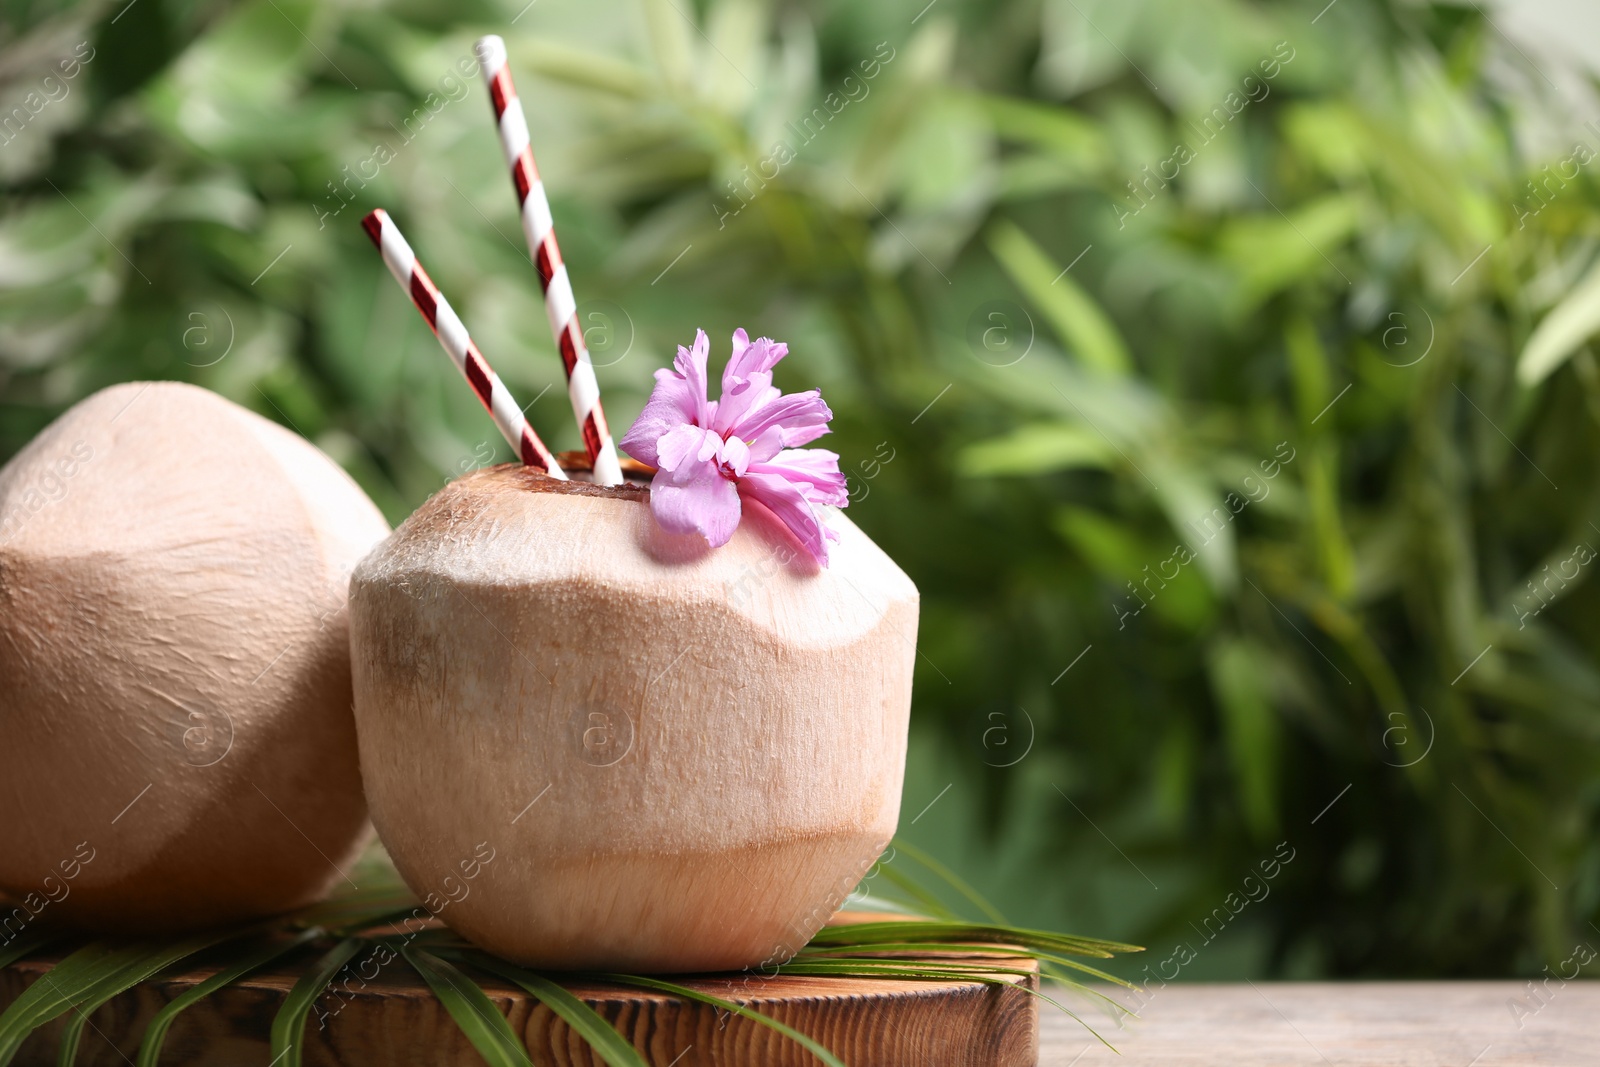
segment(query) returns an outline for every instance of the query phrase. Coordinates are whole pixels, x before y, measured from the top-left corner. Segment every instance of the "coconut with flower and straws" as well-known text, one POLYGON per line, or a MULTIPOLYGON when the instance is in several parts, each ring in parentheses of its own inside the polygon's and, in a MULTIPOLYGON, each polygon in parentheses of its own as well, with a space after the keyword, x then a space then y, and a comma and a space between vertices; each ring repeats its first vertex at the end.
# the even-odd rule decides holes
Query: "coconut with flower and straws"
POLYGON ((451 927, 502 957, 542 966, 668 971, 729 969, 787 960, 825 922, 890 841, 898 812, 914 656, 917 592, 903 572, 833 507, 845 499, 836 453, 799 447, 826 433, 830 414, 817 393, 783 394, 771 380, 787 346, 737 332, 718 401, 709 401, 706 334, 658 373, 653 394, 621 445, 655 470, 649 483, 604 487, 504 465, 460 478, 432 498, 360 564, 352 580, 352 644, 357 731, 372 817, 400 872, 419 892, 452 875, 461 841, 489 842, 503 858, 494 878, 451 909, 451 927), (518 819, 518 797, 538 806, 518 819))

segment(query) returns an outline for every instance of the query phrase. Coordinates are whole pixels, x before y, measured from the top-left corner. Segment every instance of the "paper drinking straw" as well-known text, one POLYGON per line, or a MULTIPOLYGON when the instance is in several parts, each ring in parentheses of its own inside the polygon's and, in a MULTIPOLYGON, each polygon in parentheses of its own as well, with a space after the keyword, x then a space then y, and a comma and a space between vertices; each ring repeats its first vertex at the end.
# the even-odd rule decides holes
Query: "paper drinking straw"
POLYGON ((564 362, 571 405, 593 468, 594 482, 605 485, 620 484, 623 480, 614 443, 602 409, 596 377, 578 321, 571 284, 556 241, 549 204, 534 161, 525 116, 509 72, 504 42, 498 35, 481 37, 475 49, 498 125, 499 136, 519 201, 522 226, 541 283, 548 321, 564 362))
POLYGON ((429 277, 389 214, 381 208, 368 213, 361 224, 379 250, 388 269, 424 317, 443 348, 472 387, 506 439, 518 450, 523 463, 564 481, 567 476, 524 417, 522 411, 469 336, 464 325, 429 277))

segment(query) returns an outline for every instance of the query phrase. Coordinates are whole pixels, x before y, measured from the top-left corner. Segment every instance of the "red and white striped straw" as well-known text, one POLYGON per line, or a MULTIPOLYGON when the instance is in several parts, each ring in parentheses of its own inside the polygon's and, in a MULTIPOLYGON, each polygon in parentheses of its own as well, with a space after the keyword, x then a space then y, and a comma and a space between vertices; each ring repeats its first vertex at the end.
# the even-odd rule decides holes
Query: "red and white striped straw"
POLYGON ((541 283, 550 328, 560 350, 567 375, 569 398, 593 468, 594 481, 605 486, 623 483, 615 446, 601 406, 597 380, 578 321, 572 287, 555 238, 550 207, 532 155, 525 116, 508 68, 505 44, 498 35, 481 37, 475 49, 498 124, 499 136, 520 203, 522 226, 541 283))
POLYGON ((564 481, 567 476, 529 424, 518 405, 472 341, 458 315, 440 293, 387 212, 380 208, 369 213, 361 224, 379 250, 388 269, 424 317, 443 348, 472 387, 508 442, 518 450, 523 463, 564 481))

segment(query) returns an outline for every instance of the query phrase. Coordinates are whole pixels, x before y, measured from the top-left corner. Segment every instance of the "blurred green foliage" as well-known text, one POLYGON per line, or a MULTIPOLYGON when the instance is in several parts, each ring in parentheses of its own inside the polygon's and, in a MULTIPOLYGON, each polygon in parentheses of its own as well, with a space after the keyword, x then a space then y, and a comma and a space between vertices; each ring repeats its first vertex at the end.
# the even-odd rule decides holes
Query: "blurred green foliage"
POLYGON ((672 349, 704 326, 722 351, 737 325, 790 342, 783 383, 825 389, 860 523, 923 590, 912 766, 901 829, 1028 921, 1199 952, 1190 974, 1474 975, 1536 970, 1599 934, 1600 681, 1589 560, 1600 545, 1600 370, 1586 341, 1600 319, 1595 181, 1575 147, 1600 152, 1600 134, 1572 123, 1548 150, 1528 152, 1526 130, 1552 112, 1539 70, 1509 51, 1477 6, 1347 0, 1334 6, 1179 0, 894 0, 882 3, 651 0, 349 3, 118 0, 110 4, 4 3, 0 66, 0 457, 91 390, 132 377, 182 378, 208 386, 312 438, 347 467, 395 521, 455 473, 510 455, 358 229, 370 207, 387 206, 540 430, 559 447, 578 447, 470 44, 484 31, 506 35, 614 427, 625 428, 672 349), (1212 949, 1200 925, 1282 841, 1294 857, 1212 949))

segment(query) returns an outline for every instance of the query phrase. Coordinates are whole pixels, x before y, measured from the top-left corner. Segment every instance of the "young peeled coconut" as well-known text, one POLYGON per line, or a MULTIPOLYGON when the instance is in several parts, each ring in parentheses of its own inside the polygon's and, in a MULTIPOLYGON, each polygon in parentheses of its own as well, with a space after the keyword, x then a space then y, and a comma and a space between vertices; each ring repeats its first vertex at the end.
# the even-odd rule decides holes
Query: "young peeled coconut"
POLYGON ((637 971, 727 970, 783 960, 810 939, 874 862, 894 832, 901 794, 918 610, 918 594, 907 576, 855 526, 831 508, 824 521, 838 536, 823 570, 770 514, 752 506, 724 546, 664 532, 652 517, 644 487, 560 482, 526 468, 505 466, 468 474, 430 499, 356 569, 351 588, 351 637, 361 763, 375 826, 407 883, 453 928, 495 953, 532 966, 637 971))
POLYGON ((326 455, 296 435, 208 391, 179 383, 150 382, 110 387, 73 406, 0 471, 0 852, 0 891, 15 901, 0 916, 0 937, 46 919, 132 932, 204 927, 299 907, 344 881, 367 830, 352 718, 346 592, 352 566, 389 528, 367 497, 326 455))

